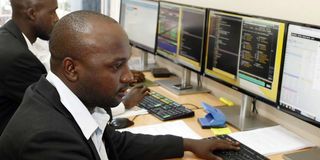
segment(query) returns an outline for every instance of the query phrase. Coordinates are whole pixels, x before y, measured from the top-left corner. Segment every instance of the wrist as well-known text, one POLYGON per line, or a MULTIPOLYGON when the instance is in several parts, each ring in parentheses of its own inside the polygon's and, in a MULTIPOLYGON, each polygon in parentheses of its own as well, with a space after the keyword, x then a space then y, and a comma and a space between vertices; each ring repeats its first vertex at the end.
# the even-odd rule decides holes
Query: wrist
POLYGON ((128 99, 128 101, 124 99, 122 102, 124 106, 125 109, 129 109, 133 107, 132 103, 131 105, 128 99))
POLYGON ((194 145, 192 145, 194 142, 194 140, 186 138, 185 139, 184 137, 183 142, 184 151, 192 151, 192 146, 194 145))

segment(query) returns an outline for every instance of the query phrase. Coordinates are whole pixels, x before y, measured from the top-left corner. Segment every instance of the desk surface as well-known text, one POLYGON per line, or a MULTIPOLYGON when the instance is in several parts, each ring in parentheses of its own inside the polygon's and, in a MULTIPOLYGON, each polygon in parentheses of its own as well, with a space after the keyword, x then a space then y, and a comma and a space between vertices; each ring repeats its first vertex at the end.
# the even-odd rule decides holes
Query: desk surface
MULTIPOLYGON (((206 113, 202 110, 204 109, 198 109, 202 105, 200 105, 203 101, 213 106, 222 106, 223 104, 215 97, 211 94, 207 93, 203 93, 188 95, 183 95, 179 96, 174 94, 167 90, 159 86, 153 86, 155 87, 150 87, 151 90, 159 93, 181 104, 183 104, 187 107, 195 111, 195 116, 190 118, 180 119, 182 120, 193 130, 202 137, 208 137, 213 136, 213 133, 208 129, 202 129, 200 125, 198 124, 197 119, 199 117, 203 117, 206 113), (198 108, 194 106, 192 105, 196 105, 198 108), (191 105, 186 105, 188 104, 193 104, 191 105)), ((134 119, 135 125, 131 127, 133 127, 154 124, 161 123, 163 122, 149 114, 145 115, 143 115, 139 116, 134 119)), ((186 152, 183 158, 180 159, 189 160, 200 159, 196 157, 190 152, 186 152)), ((276 154, 278 155, 267 156, 272 160, 283 160, 282 155, 283 154, 276 154)), ((149 72, 145 72, 146 78, 153 81, 155 79, 149 72)), ((237 129, 229 125, 228 125, 232 132, 237 132, 237 129)))

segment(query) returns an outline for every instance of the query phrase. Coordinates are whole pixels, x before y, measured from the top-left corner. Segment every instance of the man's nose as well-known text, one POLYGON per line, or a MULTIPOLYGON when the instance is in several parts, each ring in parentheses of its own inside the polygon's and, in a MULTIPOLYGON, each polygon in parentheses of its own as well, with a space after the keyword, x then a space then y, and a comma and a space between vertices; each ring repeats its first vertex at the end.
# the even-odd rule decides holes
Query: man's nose
POLYGON ((128 66, 127 64, 126 66, 123 73, 121 77, 121 82, 124 83, 129 83, 133 81, 134 79, 133 75, 128 66))
POLYGON ((54 17, 55 15, 54 19, 54 23, 57 23, 59 19, 58 15, 55 13, 54 17))

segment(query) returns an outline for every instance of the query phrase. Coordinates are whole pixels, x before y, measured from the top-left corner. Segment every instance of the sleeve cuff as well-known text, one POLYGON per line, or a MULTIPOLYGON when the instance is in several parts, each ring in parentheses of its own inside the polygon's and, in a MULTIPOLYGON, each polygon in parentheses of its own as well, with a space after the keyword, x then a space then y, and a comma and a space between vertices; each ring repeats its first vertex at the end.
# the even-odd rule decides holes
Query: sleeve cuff
POLYGON ((125 107, 123 103, 121 102, 119 105, 113 108, 111 108, 112 114, 114 116, 121 114, 125 112, 125 107))

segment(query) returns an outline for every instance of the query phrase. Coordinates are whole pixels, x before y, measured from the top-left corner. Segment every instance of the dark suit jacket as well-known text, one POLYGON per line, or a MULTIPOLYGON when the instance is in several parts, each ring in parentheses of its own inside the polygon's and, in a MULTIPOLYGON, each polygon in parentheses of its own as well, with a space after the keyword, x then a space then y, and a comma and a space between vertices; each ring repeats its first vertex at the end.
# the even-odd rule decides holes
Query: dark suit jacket
POLYGON ((46 70, 44 66, 30 50, 28 50, 27 44, 20 30, 12 20, 7 22, 4 26, 0 28, 0 135, 9 120, 14 113, 21 102, 25 91, 28 86, 33 83, 38 81, 42 74, 46 73, 46 70))
MULTIPOLYGON (((79 127, 71 115, 60 101, 59 95, 54 87, 43 77, 39 81, 28 88, 21 104, 4 131, 0 139, 0 155, 1 159, 10 160, 16 160, 20 159, 27 160, 100 160, 99 156, 91 140, 86 140, 79 127)), ((172 136, 153 136, 138 134, 134 134, 127 132, 120 133, 116 131, 108 125, 103 135, 109 159, 114 160, 120 159, 121 160, 131 159, 144 160, 165 159, 163 158, 181 157, 183 154, 183 138, 172 136)))

